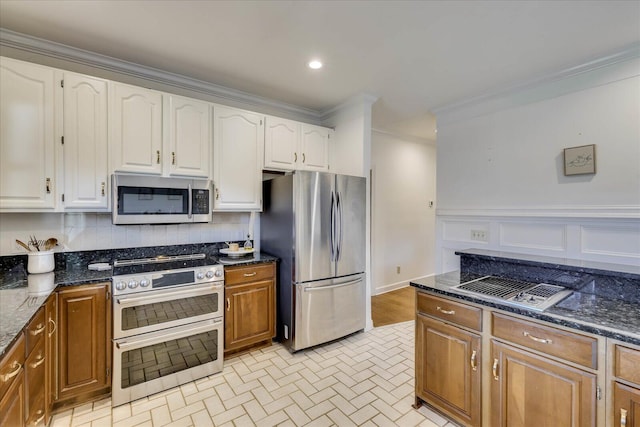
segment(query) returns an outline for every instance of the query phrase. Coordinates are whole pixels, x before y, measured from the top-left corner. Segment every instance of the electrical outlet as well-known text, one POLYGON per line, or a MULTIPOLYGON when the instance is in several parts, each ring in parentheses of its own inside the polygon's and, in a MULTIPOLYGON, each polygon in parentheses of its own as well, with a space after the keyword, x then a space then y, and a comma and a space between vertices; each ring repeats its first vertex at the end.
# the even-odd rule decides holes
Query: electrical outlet
POLYGON ((487 242, 487 235, 486 231, 482 230, 471 230, 470 232, 470 236, 471 240, 487 242))
POLYGON ((400 266, 397 266, 396 269, 397 274, 400 274, 401 269, 400 266))

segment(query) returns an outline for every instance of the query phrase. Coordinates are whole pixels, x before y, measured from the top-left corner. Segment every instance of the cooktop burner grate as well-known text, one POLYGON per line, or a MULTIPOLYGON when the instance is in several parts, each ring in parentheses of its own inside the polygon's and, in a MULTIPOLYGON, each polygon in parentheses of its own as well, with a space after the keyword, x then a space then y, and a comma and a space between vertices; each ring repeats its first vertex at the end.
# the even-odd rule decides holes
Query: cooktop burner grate
POLYGON ((489 296, 506 299, 518 293, 534 287, 534 284, 509 279, 494 277, 487 278, 464 284, 459 286, 458 289, 474 292, 489 296))
POLYGON ((531 289, 527 290, 527 294, 541 297, 545 298, 549 298, 558 293, 566 289, 564 287, 546 284, 541 284, 531 289))

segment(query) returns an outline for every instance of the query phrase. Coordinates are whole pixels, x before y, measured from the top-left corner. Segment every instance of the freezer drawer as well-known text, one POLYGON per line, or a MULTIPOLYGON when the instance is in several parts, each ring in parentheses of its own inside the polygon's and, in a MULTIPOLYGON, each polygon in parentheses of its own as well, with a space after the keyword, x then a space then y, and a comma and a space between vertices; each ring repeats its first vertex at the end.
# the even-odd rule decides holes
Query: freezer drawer
POLYGON ((333 340, 363 329, 365 325, 365 288, 364 273, 341 278, 322 281, 298 284, 294 285, 295 289, 295 324, 294 328, 292 350, 296 351, 333 340))

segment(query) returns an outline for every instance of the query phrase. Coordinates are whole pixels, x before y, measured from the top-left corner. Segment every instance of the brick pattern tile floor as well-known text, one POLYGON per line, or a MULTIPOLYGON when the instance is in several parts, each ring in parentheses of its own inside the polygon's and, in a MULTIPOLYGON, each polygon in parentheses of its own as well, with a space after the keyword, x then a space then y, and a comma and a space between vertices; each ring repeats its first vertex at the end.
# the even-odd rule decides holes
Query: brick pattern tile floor
POLYGON ((414 400, 414 322, 410 321, 376 328, 346 338, 337 342, 292 354, 279 344, 225 361, 223 372, 112 409, 110 398, 88 404, 54 415, 51 426, 115 426, 119 427, 138 426, 218 426, 222 427, 267 426, 400 426, 457 427, 424 406, 416 411, 411 406, 414 400))

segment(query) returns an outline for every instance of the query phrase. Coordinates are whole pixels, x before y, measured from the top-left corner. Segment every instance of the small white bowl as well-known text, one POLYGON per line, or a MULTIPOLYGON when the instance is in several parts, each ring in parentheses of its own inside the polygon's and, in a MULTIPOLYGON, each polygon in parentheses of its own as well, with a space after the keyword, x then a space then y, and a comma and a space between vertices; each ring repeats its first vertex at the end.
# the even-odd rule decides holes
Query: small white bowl
POLYGON ((28 253, 28 260, 27 269, 28 273, 32 274, 45 273, 52 272, 55 267, 54 259, 54 255, 53 251, 39 251, 37 252, 32 252, 28 253))

